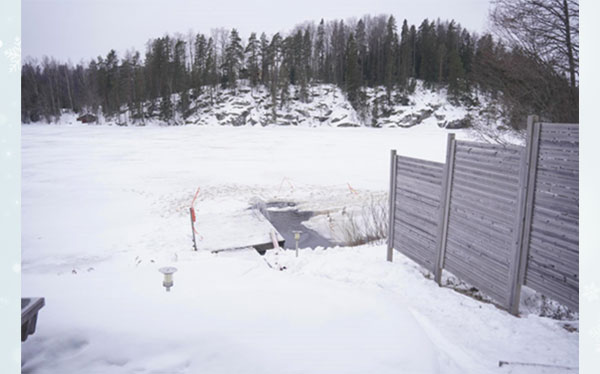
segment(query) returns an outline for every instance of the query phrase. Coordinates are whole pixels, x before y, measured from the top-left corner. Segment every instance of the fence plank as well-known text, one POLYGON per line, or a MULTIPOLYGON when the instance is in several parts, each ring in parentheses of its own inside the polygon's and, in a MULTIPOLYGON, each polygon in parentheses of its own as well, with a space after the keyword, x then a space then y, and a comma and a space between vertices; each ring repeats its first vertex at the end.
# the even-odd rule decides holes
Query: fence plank
POLYGON ((431 201, 439 201, 439 188, 440 187, 423 183, 419 183, 411 180, 406 179, 399 182, 396 188, 407 192, 411 192, 421 196, 431 201))
POLYGON ((505 168, 495 167, 489 164, 477 163, 471 162, 467 159, 461 159, 457 157, 457 160, 460 164, 460 170, 464 170, 465 173, 469 173, 475 175, 483 176, 490 179, 495 179, 501 182, 507 183, 509 181, 517 181, 518 177, 518 171, 511 168, 505 168))
POLYGON ((427 247, 425 247, 418 241, 413 237, 406 235, 396 238, 395 247, 399 250, 406 256, 417 263, 425 268, 429 271, 433 272, 434 266, 433 251, 429 251, 427 247))
POLYGON ((514 256, 509 275, 510 279, 509 312, 514 315, 518 315, 519 311, 520 296, 527 263, 529 244, 529 234, 533 212, 535 185, 535 172, 537 165, 539 150, 540 126, 535 115, 528 117, 528 130, 527 142, 521 165, 519 190, 520 190, 518 202, 517 229, 514 256))
POLYGON ((398 165, 397 168, 397 173, 401 174, 404 177, 408 177, 418 181, 420 181, 436 185, 439 184, 439 180, 440 176, 435 170, 425 168, 417 169, 408 166, 398 165))
POLYGON ((460 195, 457 190, 453 195, 452 200, 454 202, 459 206, 465 209, 473 210, 494 218, 497 222, 506 224, 507 226, 511 224, 514 218, 504 210, 494 209, 487 204, 474 199, 470 199, 468 195, 460 195))
POLYGON ((471 232, 461 236, 457 236, 449 237, 448 240, 453 242, 466 248, 470 248, 475 246, 481 249, 480 254, 488 257, 492 260, 498 262, 498 264, 508 268, 510 260, 506 248, 495 243, 486 240, 475 233, 471 232))
POLYGON ((518 154, 521 152, 522 148, 521 146, 508 144, 504 145, 497 144, 483 143, 478 142, 461 140, 462 141, 457 141, 457 146, 465 146, 476 149, 490 150, 496 152, 502 151, 502 152, 518 154))
POLYGON ((470 196, 475 201, 480 202, 496 209, 504 209, 512 213, 516 206, 516 202, 510 197, 494 195, 494 194, 487 191, 480 190, 472 185, 464 181, 456 181, 453 186, 453 190, 466 196, 470 196))
POLYGON ((451 213, 449 218, 450 220, 450 226, 452 229, 452 235, 461 236, 467 233, 473 232, 480 236, 486 240, 497 244, 499 248, 507 248, 510 244, 510 233, 501 232, 487 226, 479 224, 472 220, 451 213))
POLYGON ((462 264, 462 268, 466 269, 473 268, 472 272, 476 273, 478 278, 472 277, 473 281, 472 285, 476 287, 484 283, 491 283, 508 285, 508 279, 507 275, 508 271, 508 267, 482 255, 474 255, 472 251, 465 250, 462 246, 456 243, 456 241, 449 238, 446 252, 454 254, 446 259, 449 263, 455 260, 455 264, 462 264))
POLYGON ((424 167, 428 167, 441 170, 439 172, 443 172, 444 165, 443 163, 427 160, 414 158, 401 155, 396 155, 398 164, 404 164, 417 166, 424 167))
POLYGON ((467 171, 456 163, 454 174, 458 182, 464 185, 478 190, 487 192, 495 196, 504 196, 509 199, 514 199, 517 192, 515 189, 515 185, 518 181, 517 179, 513 184, 507 183, 507 179, 499 179, 487 177, 484 175, 467 171))
POLYGON ((461 272, 476 287, 487 293, 504 307, 510 309, 511 303, 511 285, 516 276, 515 259, 517 255, 518 227, 517 213, 524 194, 523 148, 516 146, 507 147, 459 141, 456 145, 456 155, 450 196, 447 237, 448 249, 445 254, 448 270, 461 272))
POLYGON ((529 254, 523 281, 528 286, 576 310, 578 309, 578 300, 579 230, 578 226, 579 214, 579 161, 578 125, 562 125, 541 123, 538 165, 534 170, 536 179, 528 246, 529 254))
POLYGON ((411 217, 416 217, 425 221, 429 224, 437 225, 437 208, 433 208, 420 204, 416 201, 412 201, 409 199, 403 199, 398 195, 395 208, 396 210, 395 216, 397 217, 405 215, 411 217))
MULTIPOLYGON (((452 200, 450 211, 450 219, 455 220, 465 226, 465 230, 477 230, 481 232, 487 232, 491 237, 510 238, 514 231, 514 219, 511 225, 507 225, 497 221, 491 216, 483 215, 476 211, 466 209, 463 207, 459 206, 452 200)), ((461 231, 457 231, 457 233, 461 233, 461 231)))
POLYGON ((391 262, 393 259, 394 233, 394 221, 395 223, 394 214, 395 210, 396 188, 396 169, 396 150, 392 150, 390 160, 390 179, 389 202, 389 206, 388 215, 389 221, 388 225, 387 252, 387 261, 391 262))
POLYGON ((531 241, 538 243, 548 250, 551 250, 555 248, 561 248, 559 249, 569 250, 573 252, 579 252, 578 247, 578 242, 568 240, 564 238, 556 236, 551 236, 546 233, 539 230, 531 230, 530 237, 531 235, 531 241))
POLYGON ((436 250, 436 264, 434 270, 435 281, 441 286, 441 280, 444 263, 446 241, 448 226, 448 222, 450 203, 450 197, 452 186, 454 164, 456 143, 454 134, 448 134, 447 141, 447 151, 444 172, 442 179, 442 183, 439 214, 438 227, 436 238, 437 247, 436 250))
POLYGON ((579 236, 578 225, 570 223, 566 220, 560 219, 560 216, 556 217, 550 217, 538 214, 537 210, 533 217, 533 225, 540 228, 542 230, 546 230, 550 232, 560 233, 560 234, 577 241, 579 236))

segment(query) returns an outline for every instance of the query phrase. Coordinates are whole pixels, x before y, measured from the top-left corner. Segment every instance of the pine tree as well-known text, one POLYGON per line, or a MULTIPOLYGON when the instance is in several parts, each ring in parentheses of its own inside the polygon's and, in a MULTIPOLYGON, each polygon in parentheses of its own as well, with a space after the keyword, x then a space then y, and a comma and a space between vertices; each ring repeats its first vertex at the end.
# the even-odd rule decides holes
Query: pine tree
POLYGON ((345 90, 349 101, 354 108, 358 111, 362 110, 360 86, 360 67, 358 59, 358 48, 352 32, 351 32, 348 40, 346 52, 345 90))
POLYGON ((465 75, 461 60, 457 48, 453 48, 449 54, 449 60, 448 64, 449 68, 448 77, 448 92, 451 99, 457 104, 459 97, 462 93, 466 91, 466 87, 464 81, 465 75))
POLYGON ((466 82, 466 89, 470 91, 470 83, 472 79, 474 54, 475 50, 474 45, 474 41, 470 34, 467 30, 463 30, 460 37, 459 50, 460 59, 463 65, 465 73, 466 82))
POLYGON ((256 37, 256 33, 252 32, 249 38, 247 46, 245 50, 247 65, 249 79, 251 87, 254 87, 258 84, 260 72, 259 67, 259 60, 260 46, 259 42, 256 37))
POLYGON ((412 54, 411 65, 412 69, 410 72, 410 76, 414 78, 418 77, 417 76, 417 59, 416 55, 417 51, 416 45, 417 41, 417 33, 415 25, 411 25, 409 35, 409 43, 412 47, 411 48, 412 54))
POLYGON ((266 86, 269 84, 269 71, 270 67, 269 63, 270 59, 269 42, 265 33, 263 32, 260 37, 260 49, 261 69, 260 80, 263 85, 266 86))
POLYGON ((321 82, 326 82, 326 66, 325 43, 325 32, 324 21, 325 20, 321 19, 317 31, 317 35, 315 47, 315 57, 317 69, 317 79, 321 82))
POLYGON ((465 78, 465 73, 459 51, 460 26, 455 25, 453 20, 448 26, 447 35, 447 43, 448 55, 447 64, 448 68, 447 74, 448 92, 451 99, 457 103, 460 97, 460 95, 466 91, 465 78))
POLYGON ((277 96, 280 85, 280 77, 286 72, 279 72, 282 64, 282 39, 279 33, 276 33, 272 38, 268 48, 269 76, 269 84, 271 100, 272 117, 271 119, 274 124, 277 119, 277 96))
POLYGON ((172 124, 171 123, 173 116, 173 108, 170 96, 166 94, 161 97, 161 99, 159 111, 159 118, 164 121, 168 124, 172 124))
POLYGON ((202 90, 202 86, 207 84, 203 79, 205 76, 204 71, 206 63, 207 53, 207 42, 205 36, 202 34, 197 34, 195 39, 194 46, 194 59, 192 67, 192 85, 196 91, 197 96, 202 90))
POLYGON ((408 79, 412 75, 413 69, 413 42, 412 40, 406 18, 403 22, 401 33, 401 38, 399 50, 399 56, 400 62, 398 78, 399 76, 399 83, 401 87, 405 87, 408 79))
POLYGON ((174 47, 172 64, 173 68, 173 92, 180 93, 188 88, 188 81, 186 65, 186 42, 180 39, 176 39, 174 47))
POLYGON ((311 65, 312 47, 312 43, 310 33, 308 27, 304 32, 302 40, 301 50, 302 50, 301 56, 300 67, 301 71, 300 86, 300 100, 303 102, 309 102, 309 97, 308 86, 312 76, 311 65))
POLYGON ((294 52, 295 37, 289 36, 284 38, 281 45, 281 61, 278 79, 278 89, 280 94, 279 107, 282 108, 287 102, 290 96, 289 85, 295 83, 295 50, 294 52))
POLYGON ((134 118, 140 119, 144 122, 144 102, 148 99, 145 90, 145 83, 143 70, 143 66, 141 61, 139 52, 136 52, 133 57, 132 61, 133 77, 134 81, 133 88, 133 101, 135 109, 134 118))
POLYGON ((118 85, 119 79, 119 75, 118 71, 119 67, 118 58, 115 50, 111 50, 107 56, 104 62, 105 80, 104 84, 105 98, 105 106, 104 111, 106 115, 110 116, 119 112, 120 102, 118 85))
POLYGON ((343 21, 338 22, 334 21, 332 30, 330 44, 331 42, 331 66, 332 68, 331 81, 340 87, 343 87, 344 81, 345 50, 346 46, 345 27, 343 21))
POLYGON ((230 35, 228 44, 225 51, 224 61, 222 67, 226 81, 226 87, 235 88, 237 83, 238 74, 243 60, 243 49, 239 35, 236 29, 232 29, 230 35))
POLYGON ((362 86, 365 79, 367 75, 366 68, 367 70, 367 36, 365 26, 365 24, 361 18, 356 27, 356 43, 358 51, 358 61, 360 69, 360 85, 362 86))
POLYGON ((214 95, 218 82, 217 60, 213 38, 211 37, 208 41, 207 46, 206 59, 204 71, 204 76, 203 80, 210 88, 210 94, 211 104, 215 103, 214 102, 214 95))
POLYGON ((422 22, 419 28, 417 45, 418 49, 419 68, 417 77, 425 81, 426 84, 430 84, 436 82, 438 70, 436 45, 435 34, 433 27, 434 23, 430 24, 427 19, 422 22))
POLYGON ((398 42, 397 28, 395 20, 393 16, 390 16, 387 24, 384 45, 384 64, 385 68, 384 83, 386 90, 388 101, 389 103, 391 100, 391 94, 394 87, 396 71, 396 54, 398 42))
POLYGON ((379 110, 379 106, 378 101, 376 94, 375 93, 375 97, 373 101, 372 117, 372 122, 371 126, 374 127, 378 127, 379 110))
POLYGON ((118 83, 119 95, 122 99, 122 103, 127 106, 127 112, 132 111, 134 107, 133 100, 133 81, 132 56, 130 52, 126 52, 125 58, 123 58, 119 67, 119 81, 118 83))

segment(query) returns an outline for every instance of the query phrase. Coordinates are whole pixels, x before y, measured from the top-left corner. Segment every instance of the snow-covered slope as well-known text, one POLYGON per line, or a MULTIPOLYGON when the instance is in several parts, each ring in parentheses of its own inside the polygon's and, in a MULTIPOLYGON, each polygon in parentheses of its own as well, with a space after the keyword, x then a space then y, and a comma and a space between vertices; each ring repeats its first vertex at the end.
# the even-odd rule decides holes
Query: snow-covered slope
MULTIPOLYGON (((160 120, 159 105, 145 105, 146 117, 144 121, 134 120, 124 106, 122 114, 109 118, 100 117, 99 122, 107 124, 132 125, 168 124, 177 125, 187 124, 198 125, 252 126, 262 126, 275 125, 279 126, 334 127, 401 127, 406 128, 424 124, 429 124, 444 128, 457 128, 474 127, 489 135, 496 132, 507 134, 511 133, 504 122, 502 110, 494 100, 483 94, 474 94, 470 105, 450 101, 445 87, 428 88, 420 81, 416 81, 414 92, 410 93, 393 92, 389 100, 383 87, 366 89, 363 109, 358 112, 354 109, 341 89, 331 84, 314 84, 309 89, 308 101, 299 100, 297 87, 291 86, 289 98, 282 104, 279 96, 274 104, 268 89, 262 86, 252 88, 242 83, 237 89, 218 89, 212 90, 207 87, 196 97, 192 98, 185 116, 177 109, 171 121, 160 120)), ((76 123, 77 116, 66 111, 58 123, 76 123)), ((176 94, 172 96, 173 107, 180 108, 180 96, 176 94)))

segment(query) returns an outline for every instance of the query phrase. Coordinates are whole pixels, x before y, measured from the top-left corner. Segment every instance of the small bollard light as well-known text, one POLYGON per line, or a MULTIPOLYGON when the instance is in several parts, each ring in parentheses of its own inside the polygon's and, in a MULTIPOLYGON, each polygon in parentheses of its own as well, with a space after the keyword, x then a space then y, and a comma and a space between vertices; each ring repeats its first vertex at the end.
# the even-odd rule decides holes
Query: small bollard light
POLYGON ((294 235, 294 237, 296 244, 296 257, 298 257, 298 248, 299 244, 300 236, 302 233, 302 231, 293 231, 294 235))
POLYGON ((178 270, 174 267, 163 267, 159 269, 159 273, 160 272, 164 274, 163 286, 167 289, 166 290, 168 293, 173 285, 173 273, 177 271, 178 270))

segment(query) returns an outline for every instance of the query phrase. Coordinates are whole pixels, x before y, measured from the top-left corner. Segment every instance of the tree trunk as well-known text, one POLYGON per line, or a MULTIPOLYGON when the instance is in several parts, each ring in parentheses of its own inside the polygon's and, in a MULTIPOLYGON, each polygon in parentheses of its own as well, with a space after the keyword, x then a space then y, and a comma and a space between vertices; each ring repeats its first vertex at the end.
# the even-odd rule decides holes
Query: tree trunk
POLYGON ((565 27, 566 37, 565 35, 567 51, 569 67, 569 71, 571 88, 574 89, 576 86, 575 69, 575 65, 573 53, 573 49, 571 37, 571 29, 569 15, 570 17, 569 10, 567 0, 563 0, 563 11, 565 19, 565 27))

